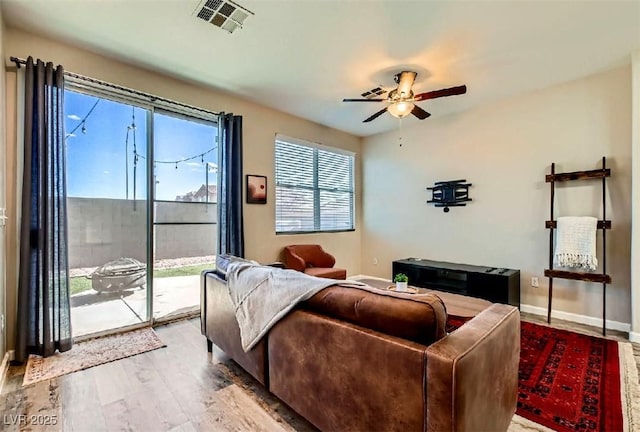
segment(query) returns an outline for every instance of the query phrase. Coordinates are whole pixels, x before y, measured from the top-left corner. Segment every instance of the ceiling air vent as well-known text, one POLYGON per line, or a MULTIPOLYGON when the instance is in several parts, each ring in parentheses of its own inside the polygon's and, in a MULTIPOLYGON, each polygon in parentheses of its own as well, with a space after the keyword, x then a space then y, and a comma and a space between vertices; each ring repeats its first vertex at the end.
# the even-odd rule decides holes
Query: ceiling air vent
POLYGON ((374 97, 382 95, 387 92, 385 89, 381 88, 381 86, 379 86, 366 92, 361 94, 362 97, 369 99, 376 98, 374 97))
POLYGON ((198 18, 223 29, 232 34, 238 28, 242 28, 244 20, 250 15, 254 15, 251 11, 230 0, 203 0, 196 9, 194 13, 198 18))

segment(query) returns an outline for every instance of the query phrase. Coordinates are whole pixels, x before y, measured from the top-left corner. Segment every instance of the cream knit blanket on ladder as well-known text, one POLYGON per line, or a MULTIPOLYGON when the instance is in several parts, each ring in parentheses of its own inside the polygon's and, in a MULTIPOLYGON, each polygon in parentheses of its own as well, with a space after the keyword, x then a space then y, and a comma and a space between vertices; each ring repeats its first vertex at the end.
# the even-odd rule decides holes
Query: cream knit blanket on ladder
POLYGON ((593 217, 559 217, 557 221, 556 246, 554 258, 558 266, 591 271, 596 270, 598 263, 596 256, 596 241, 597 219, 593 217))

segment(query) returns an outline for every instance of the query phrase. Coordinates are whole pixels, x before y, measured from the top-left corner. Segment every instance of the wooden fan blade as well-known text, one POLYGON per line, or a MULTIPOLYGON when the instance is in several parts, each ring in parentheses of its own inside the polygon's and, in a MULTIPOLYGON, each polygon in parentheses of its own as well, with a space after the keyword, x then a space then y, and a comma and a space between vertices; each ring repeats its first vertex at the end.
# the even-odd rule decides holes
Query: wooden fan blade
POLYGON ((427 112, 415 104, 414 107, 411 112, 414 116, 421 120, 423 120, 431 116, 431 114, 427 112))
POLYGON ((421 93, 414 96, 414 100, 417 101, 432 99, 456 95, 465 94, 467 89, 465 84, 461 86, 458 86, 429 92, 421 93))
POLYGON ((377 102, 386 101, 386 99, 343 99, 343 102, 377 102))
POLYGON ((377 112, 368 118, 363 121, 364 122, 369 122, 375 119, 387 111, 387 110, 386 106, 385 108, 377 112))

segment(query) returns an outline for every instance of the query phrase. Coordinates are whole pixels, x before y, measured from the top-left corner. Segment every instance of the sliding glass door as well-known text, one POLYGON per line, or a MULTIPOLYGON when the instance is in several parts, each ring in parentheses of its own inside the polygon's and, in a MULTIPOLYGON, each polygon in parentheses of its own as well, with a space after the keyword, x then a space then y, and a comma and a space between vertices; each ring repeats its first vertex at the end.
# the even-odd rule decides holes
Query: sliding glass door
POLYGON ((217 201, 217 128, 214 119, 199 117, 165 107, 159 108, 151 101, 147 103, 105 90, 71 85, 65 91, 69 249, 72 327, 74 337, 110 332, 125 327, 148 325, 155 320, 199 310, 199 275, 202 270, 212 268, 215 262, 217 201))
POLYGON ((65 122, 67 154, 67 181, 69 253, 72 328, 74 337, 105 331, 149 321, 147 271, 147 170, 143 159, 147 152, 147 117, 151 114, 148 109, 101 97, 67 90, 65 94, 65 122))
POLYGON ((217 204, 217 148, 216 141, 217 129, 214 123, 169 113, 155 112, 154 117, 154 223, 153 315, 157 320, 199 310, 200 292, 199 276, 203 269, 212 269, 215 263, 217 204))

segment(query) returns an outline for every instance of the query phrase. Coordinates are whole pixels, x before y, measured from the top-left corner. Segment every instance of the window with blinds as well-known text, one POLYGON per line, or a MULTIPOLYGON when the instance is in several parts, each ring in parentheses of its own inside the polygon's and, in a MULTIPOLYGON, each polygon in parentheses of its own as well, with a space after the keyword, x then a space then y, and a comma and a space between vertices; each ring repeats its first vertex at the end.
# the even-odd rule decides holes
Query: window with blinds
POLYGON ((278 135, 275 142, 276 220, 276 233, 299 233, 354 230, 354 154, 336 149, 331 149, 311 143, 278 135))

